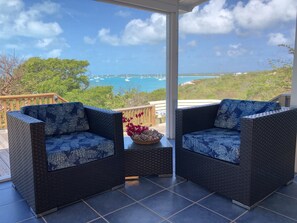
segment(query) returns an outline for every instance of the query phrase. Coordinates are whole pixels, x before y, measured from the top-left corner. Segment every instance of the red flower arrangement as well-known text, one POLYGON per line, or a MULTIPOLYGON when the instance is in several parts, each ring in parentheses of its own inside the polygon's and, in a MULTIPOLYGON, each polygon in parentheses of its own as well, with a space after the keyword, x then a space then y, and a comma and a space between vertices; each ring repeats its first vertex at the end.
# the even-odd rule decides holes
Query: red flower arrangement
MULTIPOLYGON (((124 116, 123 115, 122 120, 123 123, 127 123, 125 127, 126 127, 126 131, 128 136, 140 135, 143 131, 150 129, 146 126, 142 126, 142 123, 136 125, 131 122, 133 119, 133 117, 128 118, 124 116)), ((141 112, 135 115, 136 118, 140 118, 145 113, 141 112)))
MULTIPOLYGON (((131 122, 133 119, 133 117, 128 118, 123 115, 122 122, 127 124, 125 125, 126 129, 127 135, 130 136, 134 143, 141 144, 149 144, 158 143, 163 136, 164 135, 160 133, 156 130, 152 129, 148 130, 150 129, 146 126, 143 126, 142 123, 136 125, 131 122)), ((145 114, 142 112, 139 113, 134 116, 137 118, 139 118, 145 114)))

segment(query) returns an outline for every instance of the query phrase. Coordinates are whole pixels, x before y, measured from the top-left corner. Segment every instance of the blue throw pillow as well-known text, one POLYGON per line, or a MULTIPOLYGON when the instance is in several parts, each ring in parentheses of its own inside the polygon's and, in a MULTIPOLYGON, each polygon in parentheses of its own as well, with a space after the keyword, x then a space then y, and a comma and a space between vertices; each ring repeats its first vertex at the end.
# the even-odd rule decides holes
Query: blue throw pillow
POLYGON ((231 129, 236 130, 240 130, 240 118, 244 116, 252 115, 264 112, 266 112, 280 109, 281 108, 279 104, 275 102, 254 101, 244 100, 225 99, 221 101, 217 114, 214 125, 215 127, 231 129))
POLYGON ((47 136, 64 134, 81 131, 85 131, 89 130, 89 125, 83 104, 79 102, 69 102, 71 103, 53 104, 40 105, 26 106, 21 108, 22 113, 30 116, 45 122, 45 133, 47 136))

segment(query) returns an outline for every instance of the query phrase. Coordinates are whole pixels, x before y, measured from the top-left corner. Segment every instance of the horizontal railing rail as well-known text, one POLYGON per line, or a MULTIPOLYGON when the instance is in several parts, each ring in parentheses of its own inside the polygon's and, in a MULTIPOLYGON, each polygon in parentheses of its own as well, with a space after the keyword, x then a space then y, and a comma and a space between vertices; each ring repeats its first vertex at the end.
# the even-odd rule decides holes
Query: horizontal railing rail
MULTIPOLYGON (((205 105, 214 103, 218 103, 222 100, 210 99, 199 99, 195 100, 178 100, 178 108, 190 107, 192 106, 205 105)), ((149 104, 155 106, 155 109, 157 116, 165 116, 166 114, 166 100, 161 100, 159 101, 150 101, 149 104)))
POLYGON ((6 112, 11 111, 19 110, 23 106, 30 105, 47 104, 51 104, 67 102, 68 101, 54 93, 45 93, 43 94, 36 94, 20 95, 0 96, 0 129, 6 129, 7 127, 6 112))
POLYGON ((279 102, 281 106, 288 107, 290 107, 291 95, 290 93, 285 93, 281 94, 270 100, 274 102, 279 102))
MULTIPOLYGON (((115 109, 113 110, 122 112, 124 117, 129 118, 133 117, 132 122, 134 125, 141 124, 150 127, 155 125, 156 117, 155 106, 153 105, 148 105, 144 106, 141 106, 126 108, 115 109), (143 112, 143 114, 140 118, 136 118, 136 114, 142 113, 140 112, 143 112)), ((124 128, 125 130, 125 124, 123 124, 124 128)))

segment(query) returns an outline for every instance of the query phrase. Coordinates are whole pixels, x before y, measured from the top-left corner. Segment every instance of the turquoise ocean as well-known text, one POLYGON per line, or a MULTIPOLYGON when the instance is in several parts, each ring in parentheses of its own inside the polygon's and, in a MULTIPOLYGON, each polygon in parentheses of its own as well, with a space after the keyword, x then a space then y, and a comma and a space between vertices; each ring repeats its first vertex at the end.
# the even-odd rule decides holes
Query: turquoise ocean
MULTIPOLYGON (((92 77, 88 80, 90 80, 90 86, 113 86, 113 91, 116 93, 122 93, 127 90, 136 89, 143 92, 151 92, 158 89, 166 87, 166 80, 165 76, 157 75, 148 75, 144 76, 140 75, 129 76, 119 75, 107 76, 101 76, 92 77)), ((207 79, 211 78, 215 78, 217 76, 179 76, 178 81, 179 85, 187 84, 194 80, 207 79)))

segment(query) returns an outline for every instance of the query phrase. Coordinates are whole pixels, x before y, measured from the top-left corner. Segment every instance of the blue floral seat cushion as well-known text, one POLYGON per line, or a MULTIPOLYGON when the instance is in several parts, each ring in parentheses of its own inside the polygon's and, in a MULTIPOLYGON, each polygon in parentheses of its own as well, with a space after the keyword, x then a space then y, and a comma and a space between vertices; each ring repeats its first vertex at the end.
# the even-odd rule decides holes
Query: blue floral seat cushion
POLYGON ((45 134, 48 136, 52 135, 56 135, 70 133, 80 131, 85 131, 89 130, 89 125, 83 104, 79 102, 69 102, 71 103, 53 104, 25 106, 20 109, 22 113, 30 116, 45 122, 45 134))
POLYGON ((48 171, 52 171, 75 166, 79 165, 110 156, 114 155, 114 145, 113 141, 89 132, 77 132, 73 133, 55 136, 46 136, 46 149, 48 164, 48 171))
POLYGON ((226 128, 240 131, 240 118, 244 116, 254 115, 255 114, 272 111, 277 110, 281 108, 279 104, 275 102, 263 102, 259 101, 239 100, 229 99, 225 99, 221 101, 217 114, 214 125, 216 127, 222 128, 226 128))
POLYGON ((205 130, 194 132, 183 135, 183 148, 188 150, 218 159, 233 163, 238 164, 240 160, 240 133, 239 131, 220 128, 213 128, 205 130))

